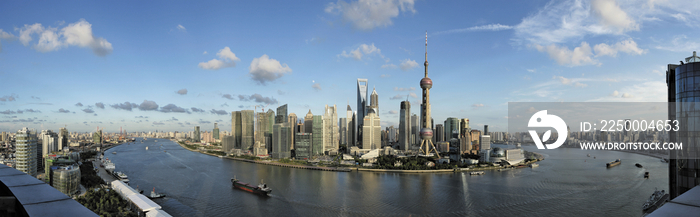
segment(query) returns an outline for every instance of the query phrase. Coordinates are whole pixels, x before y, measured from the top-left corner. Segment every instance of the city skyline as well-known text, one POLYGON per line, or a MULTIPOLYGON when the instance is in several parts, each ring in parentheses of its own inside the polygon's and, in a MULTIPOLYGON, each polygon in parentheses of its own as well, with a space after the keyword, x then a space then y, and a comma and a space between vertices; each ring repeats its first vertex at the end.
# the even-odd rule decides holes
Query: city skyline
POLYGON ((5 79, 0 96, 0 131, 16 132, 23 127, 57 130, 62 126, 73 132, 90 132, 99 126, 107 132, 118 132, 120 127, 128 131, 190 131, 199 125, 203 131, 211 131, 216 121, 224 131, 231 128, 231 112, 252 109, 257 105, 267 105, 266 110, 289 104, 288 112, 300 117, 310 110, 315 114, 323 114, 324 105, 349 106, 356 112, 356 82, 359 77, 368 79, 368 88, 376 88, 382 108, 380 115, 382 128, 399 125, 400 102, 407 99, 415 106, 420 105, 418 80, 422 77, 423 35, 426 30, 431 38, 431 77, 436 85, 432 92, 432 116, 438 124, 450 117, 468 118, 476 130, 488 124, 493 131, 506 131, 507 101, 575 102, 607 101, 666 102, 665 66, 700 49, 692 37, 698 28, 700 7, 685 1, 616 2, 611 0, 510 2, 503 4, 488 2, 362 1, 284 2, 269 4, 256 2, 214 5, 171 5, 160 2, 146 2, 135 8, 107 3, 65 4, 51 2, 36 6, 21 2, 3 2, 0 13, 0 73, 5 79), (362 3, 374 3, 372 9, 362 3), (491 5, 508 5, 497 9, 491 5))

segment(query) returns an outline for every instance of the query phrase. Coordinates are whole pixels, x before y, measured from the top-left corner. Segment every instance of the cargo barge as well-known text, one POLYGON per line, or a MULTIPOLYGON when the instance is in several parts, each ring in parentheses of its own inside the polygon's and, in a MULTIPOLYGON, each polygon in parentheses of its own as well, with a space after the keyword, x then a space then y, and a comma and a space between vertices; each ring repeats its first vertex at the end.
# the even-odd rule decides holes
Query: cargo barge
POLYGON ((241 182, 235 178, 232 178, 231 181, 233 185, 233 187, 256 194, 267 195, 272 191, 272 189, 268 187, 265 183, 261 181, 261 183, 256 187, 246 183, 242 182, 241 182))
POLYGON ((606 164, 606 167, 609 168, 620 165, 621 164, 621 160, 619 159, 616 160, 611 162, 610 162, 606 164))

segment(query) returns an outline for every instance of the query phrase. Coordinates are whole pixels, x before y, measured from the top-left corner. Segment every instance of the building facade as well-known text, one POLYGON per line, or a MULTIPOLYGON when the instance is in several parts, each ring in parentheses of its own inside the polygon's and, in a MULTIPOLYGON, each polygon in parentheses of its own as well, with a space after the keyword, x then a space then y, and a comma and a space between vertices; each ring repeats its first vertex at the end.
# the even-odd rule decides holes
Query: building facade
POLYGON ((336 105, 331 106, 325 105, 325 112, 323 117, 324 137, 323 135, 324 145, 324 152, 337 151, 339 146, 339 137, 338 120, 337 109, 336 105))
POLYGON ((324 137, 323 135, 325 134, 324 129, 324 121, 323 116, 319 115, 313 115, 312 120, 312 135, 311 148, 312 156, 316 156, 323 155, 324 153, 324 137))
POLYGON ((364 119, 363 131, 362 144, 362 149, 368 149, 372 150, 381 148, 381 132, 380 119, 372 110, 364 119))
POLYGON ((700 126, 691 123, 698 123, 700 120, 700 106, 696 106, 700 101, 700 67, 700 59, 694 51, 692 56, 685 59, 685 64, 681 60, 681 65, 669 64, 666 77, 669 107, 669 120, 678 120, 681 125, 678 131, 669 131, 670 141, 685 144, 691 144, 691 148, 685 148, 681 150, 671 150, 669 158, 669 189, 670 199, 673 199, 694 187, 700 185, 700 154, 697 149, 697 146, 700 141, 700 126))
POLYGON ((25 173, 33 177, 37 176, 37 172, 40 168, 37 167, 37 141, 38 139, 35 133, 28 129, 29 128, 24 127, 16 133, 15 137, 16 139, 16 153, 15 151, 16 159, 15 168, 20 171, 25 173))

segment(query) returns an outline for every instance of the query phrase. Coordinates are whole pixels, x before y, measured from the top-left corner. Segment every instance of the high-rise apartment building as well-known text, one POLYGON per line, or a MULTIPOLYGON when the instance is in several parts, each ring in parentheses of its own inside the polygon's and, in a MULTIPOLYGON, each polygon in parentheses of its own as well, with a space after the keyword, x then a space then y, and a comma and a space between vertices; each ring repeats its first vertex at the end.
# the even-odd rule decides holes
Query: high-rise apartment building
MULTIPOLYGON (((681 60, 681 65, 669 64, 666 74, 667 89, 669 106, 668 120, 677 120, 681 123, 696 123, 700 122, 700 107, 698 106, 700 93, 700 73, 700 59, 694 51, 692 56, 685 59, 685 64, 681 60)), ((691 144, 691 148, 685 147, 681 150, 671 150, 669 158, 669 189, 670 199, 673 199, 694 187, 700 185, 700 180, 697 175, 700 174, 700 154, 697 149, 698 143, 698 128, 691 124, 686 124, 685 127, 680 127, 678 131, 669 131, 670 141, 676 143, 691 144)))
POLYGON ((331 106, 325 105, 325 112, 323 117, 324 129, 323 141, 324 145, 324 152, 337 151, 339 146, 339 139, 338 120, 337 109, 336 105, 331 106))
POLYGON ((363 132, 363 136, 362 149, 376 149, 381 148, 381 133, 380 118, 375 114, 373 110, 364 118, 363 132))
POLYGON ((16 133, 15 137, 16 139, 16 163, 15 168, 20 171, 25 173, 31 176, 36 176, 39 169, 41 169, 37 167, 38 158, 37 160, 37 135, 26 127, 24 127, 16 133))
POLYGON ((324 153, 323 135, 325 134, 324 129, 324 121, 323 116, 319 115, 313 115, 312 120, 312 139, 311 143, 312 149, 311 147, 312 156, 323 155, 324 153))
POLYGON ((414 113, 411 117, 411 143, 409 144, 414 145, 420 145, 420 127, 419 123, 420 121, 419 117, 415 114, 414 113))
POLYGON ((339 130, 339 137, 340 141, 339 144, 343 145, 347 145, 347 135, 348 137, 347 131, 347 127, 348 123, 347 122, 347 118, 339 118, 338 128, 339 130))
POLYGON ((399 124, 399 146, 401 150, 405 151, 409 150, 411 145, 410 140, 411 136, 410 115, 410 102, 407 100, 400 103, 399 124))

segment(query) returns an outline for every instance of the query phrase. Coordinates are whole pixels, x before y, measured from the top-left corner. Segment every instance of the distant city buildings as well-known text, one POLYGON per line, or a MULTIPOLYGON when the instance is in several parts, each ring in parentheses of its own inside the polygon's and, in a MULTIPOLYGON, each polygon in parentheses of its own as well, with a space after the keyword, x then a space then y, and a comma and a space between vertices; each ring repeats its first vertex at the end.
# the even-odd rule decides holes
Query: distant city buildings
POLYGON ((311 143, 312 149, 311 147, 312 156, 324 155, 324 123, 323 116, 321 115, 313 115, 312 117, 312 121, 311 125, 312 129, 312 139, 311 143))
POLYGON ((214 123, 214 128, 212 132, 213 134, 212 136, 214 140, 219 140, 220 138, 220 131, 218 127, 218 123, 214 123))

